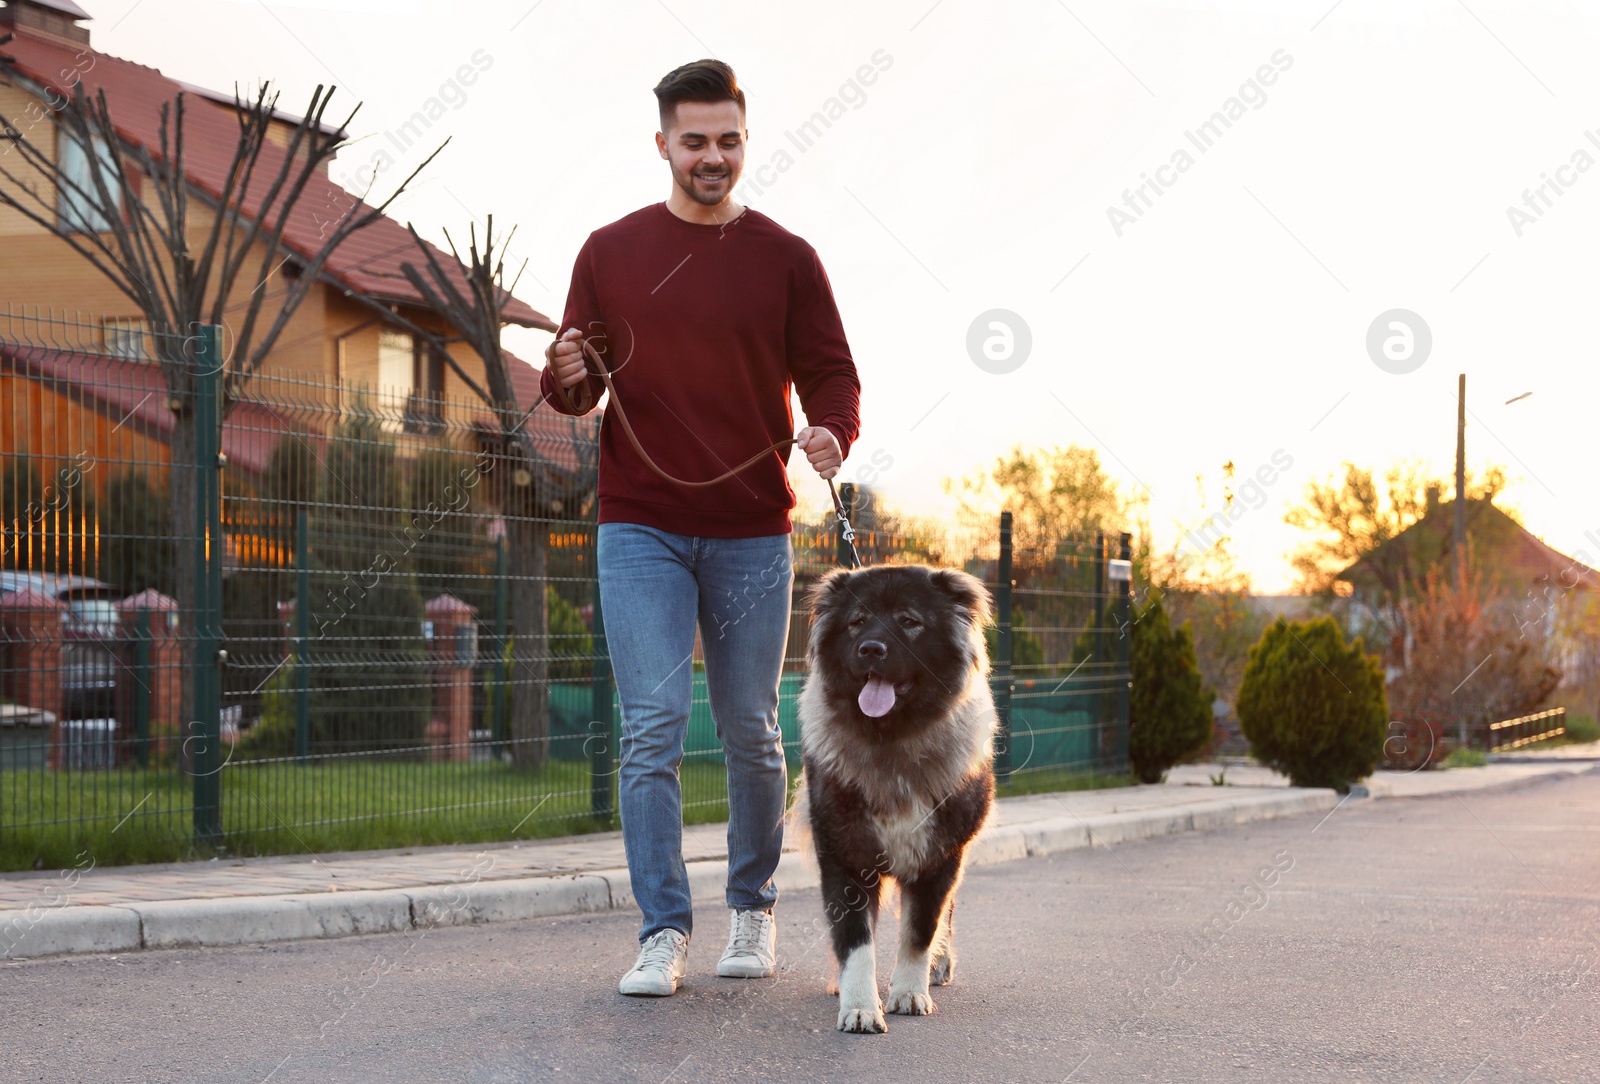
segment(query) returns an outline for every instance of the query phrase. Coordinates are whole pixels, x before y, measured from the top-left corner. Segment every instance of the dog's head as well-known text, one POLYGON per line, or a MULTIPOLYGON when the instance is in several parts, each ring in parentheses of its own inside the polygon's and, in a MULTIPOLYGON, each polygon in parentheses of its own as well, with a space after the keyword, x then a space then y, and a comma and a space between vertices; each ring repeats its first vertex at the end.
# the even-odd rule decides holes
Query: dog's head
POLYGON ((908 734, 940 719, 965 692, 975 673, 983 675, 989 666, 982 632, 990 613, 988 592, 980 580, 964 572, 913 565, 834 571, 813 588, 811 601, 814 617, 810 642, 810 663, 836 715, 880 731, 908 734))

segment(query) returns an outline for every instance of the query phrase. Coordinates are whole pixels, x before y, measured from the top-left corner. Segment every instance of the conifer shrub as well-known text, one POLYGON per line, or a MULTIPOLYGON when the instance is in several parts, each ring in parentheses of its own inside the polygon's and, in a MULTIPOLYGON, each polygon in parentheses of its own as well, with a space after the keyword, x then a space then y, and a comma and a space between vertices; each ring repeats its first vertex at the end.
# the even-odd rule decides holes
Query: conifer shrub
POLYGON ((1187 622, 1174 631, 1159 599, 1146 609, 1132 628, 1129 752, 1130 769, 1141 783, 1158 783, 1169 768, 1200 750, 1211 740, 1213 731, 1212 692, 1206 688, 1197 665, 1191 629, 1187 622))
POLYGON ((1306 622, 1276 622, 1250 651, 1236 708, 1243 733, 1257 759, 1289 777, 1294 786, 1331 787, 1342 794, 1373 771, 1383 754, 1388 714, 1383 673, 1377 658, 1367 654, 1359 637, 1348 644, 1332 617, 1306 622))

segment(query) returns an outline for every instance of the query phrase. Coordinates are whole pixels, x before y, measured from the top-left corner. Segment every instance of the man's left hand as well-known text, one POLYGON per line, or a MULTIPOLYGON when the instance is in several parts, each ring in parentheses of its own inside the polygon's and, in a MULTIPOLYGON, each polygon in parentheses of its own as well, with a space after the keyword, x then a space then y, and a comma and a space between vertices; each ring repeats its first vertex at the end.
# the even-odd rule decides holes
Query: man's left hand
POLYGON ((813 426, 801 430, 796 436, 797 447, 805 454, 811 466, 824 480, 833 478, 842 464, 843 458, 837 438, 826 428, 813 426))

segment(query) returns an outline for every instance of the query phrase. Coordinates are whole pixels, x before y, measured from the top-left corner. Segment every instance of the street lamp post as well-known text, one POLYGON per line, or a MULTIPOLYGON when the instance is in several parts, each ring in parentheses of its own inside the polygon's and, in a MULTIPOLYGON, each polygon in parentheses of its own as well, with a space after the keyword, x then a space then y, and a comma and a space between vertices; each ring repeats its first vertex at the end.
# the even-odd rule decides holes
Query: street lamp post
MULTIPOLYGON (((1464 448, 1466 417, 1465 397, 1466 393, 1466 374, 1458 374, 1458 400, 1455 472, 1455 498, 1453 524, 1454 575, 1458 590, 1463 589, 1465 584, 1466 533, 1465 528, 1466 495, 1465 474, 1465 452, 1464 448)), ((1467 748, 1467 732, 1465 716, 1459 716, 1458 721, 1458 745, 1467 748)), ((1532 395, 1531 390, 1507 400, 1506 406, 1519 401, 1532 395)))
POLYGON ((1466 417, 1465 399, 1466 389, 1466 376, 1463 372, 1458 378, 1458 403, 1455 472, 1455 496, 1453 542, 1455 554, 1455 575, 1458 588, 1464 584, 1465 539, 1465 459, 1464 444, 1466 417))

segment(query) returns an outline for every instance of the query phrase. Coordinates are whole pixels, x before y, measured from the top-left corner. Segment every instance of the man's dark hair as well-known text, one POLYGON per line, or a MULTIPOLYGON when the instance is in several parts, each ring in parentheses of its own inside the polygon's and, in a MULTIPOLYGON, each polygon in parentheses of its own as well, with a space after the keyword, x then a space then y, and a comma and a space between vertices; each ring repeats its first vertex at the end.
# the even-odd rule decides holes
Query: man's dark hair
POLYGON ((745 96, 731 67, 723 61, 708 58, 680 66, 662 78, 654 89, 659 105, 661 129, 664 134, 675 120, 676 106, 682 102, 716 103, 731 100, 738 105, 742 121, 746 105, 745 96))

